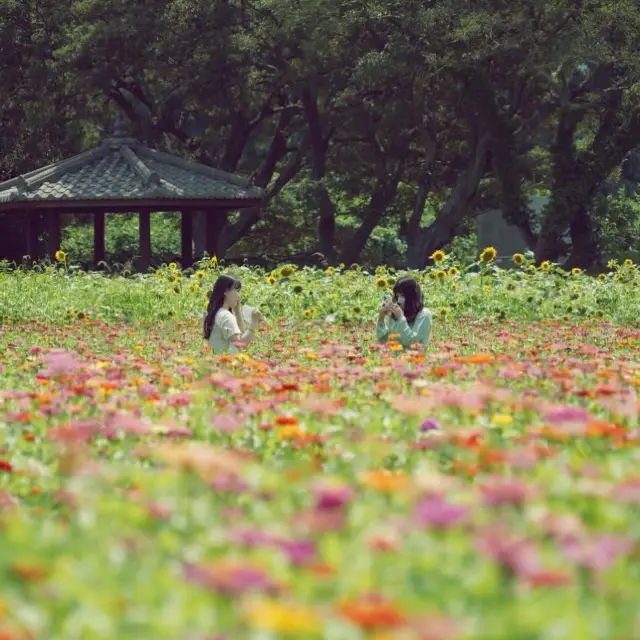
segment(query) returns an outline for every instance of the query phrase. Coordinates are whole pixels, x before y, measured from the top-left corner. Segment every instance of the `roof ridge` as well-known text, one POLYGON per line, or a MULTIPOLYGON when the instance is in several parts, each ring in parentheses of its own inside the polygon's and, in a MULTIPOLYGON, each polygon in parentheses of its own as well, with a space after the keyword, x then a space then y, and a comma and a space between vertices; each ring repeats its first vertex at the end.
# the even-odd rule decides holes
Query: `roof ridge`
POLYGON ((122 155, 133 171, 139 175, 144 181, 146 186, 148 187, 152 185, 159 186, 160 184, 160 177, 157 172, 150 170, 128 145, 122 145, 119 150, 122 155))

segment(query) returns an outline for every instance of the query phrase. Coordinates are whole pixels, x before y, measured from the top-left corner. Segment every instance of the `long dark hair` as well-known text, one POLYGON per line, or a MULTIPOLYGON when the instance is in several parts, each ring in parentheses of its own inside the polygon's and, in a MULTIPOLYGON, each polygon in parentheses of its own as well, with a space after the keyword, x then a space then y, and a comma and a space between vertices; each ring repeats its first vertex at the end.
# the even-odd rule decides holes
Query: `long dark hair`
POLYGON ((396 301, 399 295, 403 295, 405 299, 404 311, 405 317, 410 324, 414 322, 416 317, 424 307, 423 294, 416 280, 412 278, 404 278, 397 281, 393 289, 394 299, 396 301))
POLYGON ((215 318, 217 313, 223 306, 226 292, 233 289, 240 290, 241 286, 241 281, 233 276, 227 275, 222 275, 218 277, 210 294, 207 312, 203 324, 203 332, 205 341, 209 339, 214 325, 215 318))

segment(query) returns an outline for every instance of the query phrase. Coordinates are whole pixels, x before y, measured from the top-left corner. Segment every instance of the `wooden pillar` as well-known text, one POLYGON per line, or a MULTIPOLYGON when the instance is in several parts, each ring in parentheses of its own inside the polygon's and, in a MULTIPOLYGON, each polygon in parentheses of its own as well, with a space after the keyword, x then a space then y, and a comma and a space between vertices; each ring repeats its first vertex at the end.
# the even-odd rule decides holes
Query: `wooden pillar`
POLYGON ((220 258, 220 240, 221 234, 227 219, 227 212, 215 210, 208 210, 204 212, 205 220, 205 249, 210 257, 216 256, 220 258))
POLYGON ((141 261, 142 270, 144 271, 148 270, 151 264, 151 215, 149 211, 141 211, 139 214, 139 238, 141 261))
POLYGON ((25 227, 26 231, 26 252, 30 259, 31 264, 37 262, 39 257, 38 236, 39 238, 39 222, 40 214, 36 211, 30 210, 26 212, 26 223, 25 227))
POLYGON ((94 265, 97 267, 100 263, 105 261, 105 213, 101 211, 96 211, 94 214, 94 265))
POLYGON ((186 269, 192 266, 193 262, 193 213, 188 210, 181 213, 181 254, 182 268, 186 269))
POLYGON ((59 211, 53 210, 44 212, 47 219, 47 254, 52 261, 55 261, 55 254, 61 247, 61 216, 59 211))

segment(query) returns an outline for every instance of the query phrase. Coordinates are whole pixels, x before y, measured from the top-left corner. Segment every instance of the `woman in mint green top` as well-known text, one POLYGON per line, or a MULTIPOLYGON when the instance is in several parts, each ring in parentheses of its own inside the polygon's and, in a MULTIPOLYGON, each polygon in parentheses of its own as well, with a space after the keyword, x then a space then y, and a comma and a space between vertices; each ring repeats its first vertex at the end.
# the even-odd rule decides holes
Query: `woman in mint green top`
POLYGON ((422 292, 417 282, 412 278, 403 278, 396 283, 393 290, 393 300, 385 303, 380 310, 376 327, 376 337, 378 342, 386 343, 390 335, 398 335, 397 339, 405 349, 418 344, 426 347, 430 339, 432 322, 432 313, 424 306, 422 292))

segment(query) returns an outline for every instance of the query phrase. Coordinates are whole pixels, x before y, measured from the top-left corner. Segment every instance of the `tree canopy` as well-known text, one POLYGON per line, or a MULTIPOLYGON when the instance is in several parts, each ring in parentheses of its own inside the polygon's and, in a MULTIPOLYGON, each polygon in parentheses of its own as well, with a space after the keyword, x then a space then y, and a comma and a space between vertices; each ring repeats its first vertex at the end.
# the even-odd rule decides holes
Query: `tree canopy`
MULTIPOLYGON (((598 199, 613 173, 640 143, 640 67, 636 54, 640 40, 640 18, 633 0, 384 0, 160 0, 151 4, 134 0, 0 0, 0 178, 4 179, 81 151, 109 130, 117 113, 125 114, 132 132, 148 144, 227 170, 251 174, 273 204, 294 193, 310 230, 306 249, 320 251, 331 261, 358 262, 377 227, 388 225, 406 242, 406 262, 413 267, 425 266, 433 252, 449 244, 482 208, 501 207, 507 220, 517 225, 540 260, 555 260, 567 250, 561 238, 569 237, 570 266, 589 267, 600 260, 603 207, 598 199), (532 219, 526 196, 543 189, 551 196, 540 221, 532 219), (351 202, 345 224, 344 200, 351 202)), ((217 253, 223 257, 255 227, 269 228, 270 207, 227 216, 217 253)))

